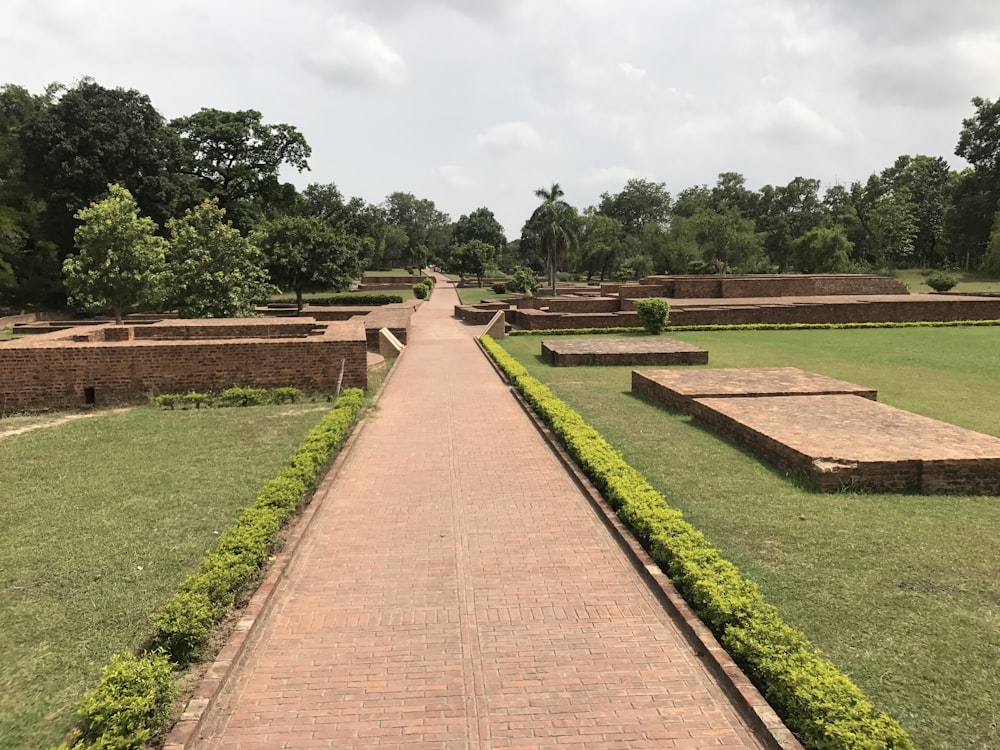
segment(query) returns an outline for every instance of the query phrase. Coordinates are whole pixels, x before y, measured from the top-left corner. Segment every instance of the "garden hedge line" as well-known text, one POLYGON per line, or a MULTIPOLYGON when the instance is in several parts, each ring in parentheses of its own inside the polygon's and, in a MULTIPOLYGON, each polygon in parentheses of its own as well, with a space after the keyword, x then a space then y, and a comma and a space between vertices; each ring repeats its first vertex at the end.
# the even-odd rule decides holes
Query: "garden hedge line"
POLYGON ((803 633, 784 623, 774 608, 765 602, 756 584, 748 580, 684 519, 680 511, 670 507, 662 495, 588 424, 487 335, 480 338, 485 349, 597 487, 690 604, 808 750, 898 750, 914 748, 906 732, 895 720, 876 709, 853 683, 807 641, 803 633))
POLYGON ((281 472, 263 485, 254 503, 247 507, 233 525, 220 536, 217 546, 203 558, 197 571, 183 581, 177 592, 153 619, 153 633, 145 653, 137 657, 126 653, 113 656, 97 687, 82 698, 77 712, 79 728, 72 742, 61 747, 77 750, 130 750, 139 748, 164 729, 175 692, 171 672, 184 667, 199 655, 214 627, 267 561, 278 533, 287 519, 309 498, 333 452, 343 444, 365 400, 361 389, 347 389, 296 449, 281 472))
POLYGON ((403 297, 397 294, 377 293, 347 293, 305 299, 306 304, 314 306, 379 306, 403 302, 403 297))
MULTIPOLYGON (((881 322, 849 323, 804 323, 780 324, 701 325, 669 326, 664 330, 668 332, 705 331, 791 330, 850 329, 908 328, 915 327, 958 327, 981 326, 1000 326, 1000 320, 974 320, 970 321, 881 322)), ((640 327, 616 327, 612 328, 600 328, 513 330, 507 333, 508 336, 575 335, 636 333, 645 333, 645 329, 640 327)))

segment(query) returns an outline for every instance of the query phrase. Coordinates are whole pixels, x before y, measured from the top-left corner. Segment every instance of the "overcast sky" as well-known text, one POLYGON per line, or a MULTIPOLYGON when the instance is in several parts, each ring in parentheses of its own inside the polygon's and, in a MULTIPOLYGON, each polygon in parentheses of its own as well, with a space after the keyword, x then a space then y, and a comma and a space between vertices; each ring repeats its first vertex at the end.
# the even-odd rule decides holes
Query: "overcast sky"
POLYGON ((397 189, 430 199, 455 219, 483 205, 491 208, 513 237, 537 203, 533 190, 559 181, 569 201, 580 208, 597 203, 602 191, 618 192, 630 176, 664 182, 673 194, 692 184, 713 184, 719 171, 741 172, 752 190, 804 175, 831 184, 865 178, 905 153, 944 156, 956 167, 965 166, 953 153, 963 118, 972 115, 971 96, 1000 99, 1000 2, 985 0, 428 0, 0 0, 0 83, 15 83, 38 93, 52 80, 72 85, 82 76, 144 92, 167 119, 206 108, 261 110, 266 121, 296 125, 313 149, 310 172, 288 175, 300 188, 311 182, 335 182, 344 194, 378 202, 397 189))

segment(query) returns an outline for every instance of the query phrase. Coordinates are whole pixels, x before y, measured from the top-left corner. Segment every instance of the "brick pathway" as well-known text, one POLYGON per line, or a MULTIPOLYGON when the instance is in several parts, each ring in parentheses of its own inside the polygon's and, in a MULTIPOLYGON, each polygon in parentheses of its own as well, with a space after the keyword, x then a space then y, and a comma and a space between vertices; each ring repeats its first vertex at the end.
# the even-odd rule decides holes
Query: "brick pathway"
POLYGON ((247 652, 202 723, 196 748, 239 749, 335 747, 428 748, 738 748, 759 746, 607 530, 475 346, 472 329, 450 318, 456 292, 443 283, 413 318, 409 348, 319 508, 270 606, 250 636, 247 652))

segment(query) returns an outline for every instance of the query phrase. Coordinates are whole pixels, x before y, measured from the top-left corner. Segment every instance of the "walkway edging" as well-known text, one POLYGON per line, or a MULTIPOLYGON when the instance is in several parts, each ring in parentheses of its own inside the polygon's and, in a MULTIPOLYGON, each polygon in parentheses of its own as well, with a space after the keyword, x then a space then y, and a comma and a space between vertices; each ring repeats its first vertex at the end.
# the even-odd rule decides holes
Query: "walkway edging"
POLYGON ((397 365, 408 350, 404 347, 381 384, 362 418, 354 427, 335 458, 327 468, 308 505, 304 507, 296 521, 289 529, 289 534, 282 548, 268 564, 258 586, 222 649, 218 653, 196 688, 180 718, 165 736, 162 750, 187 750, 198 737, 198 732, 204 717, 212 706, 245 654, 254 629, 271 607, 274 595, 325 497, 341 466, 369 420, 372 408, 377 405, 397 369, 397 365))
MULTIPOLYGON (((516 388, 510 386, 510 392, 604 522, 634 567, 651 588, 684 637, 733 701, 738 712, 761 741, 772 750, 803 750, 802 746, 746 675, 677 591, 670 580, 617 515, 600 492, 583 473, 555 435, 531 407, 516 388)), ((509 380, 483 346, 479 338, 475 336, 476 344, 503 382, 510 384, 509 380)))

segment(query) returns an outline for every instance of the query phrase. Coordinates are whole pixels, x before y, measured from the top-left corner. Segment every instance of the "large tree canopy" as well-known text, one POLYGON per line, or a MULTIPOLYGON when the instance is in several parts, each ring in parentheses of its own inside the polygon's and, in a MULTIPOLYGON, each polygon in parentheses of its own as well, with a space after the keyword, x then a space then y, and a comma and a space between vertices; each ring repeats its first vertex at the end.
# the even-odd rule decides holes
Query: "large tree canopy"
POLYGON ((185 172, 196 178, 204 196, 216 198, 235 226, 246 231, 268 211, 291 206, 294 189, 280 182, 279 173, 282 166, 290 166, 301 172, 309 168, 307 160, 312 152, 304 137, 295 127, 286 124, 264 125, 260 111, 246 110, 233 112, 204 108, 197 113, 173 120, 170 124, 180 136, 185 150, 185 172))
MULTIPOLYGON (((533 235, 537 240, 537 244, 545 260, 545 265, 548 272, 551 291, 553 295, 557 294, 557 269, 570 255, 579 249, 578 235, 580 220, 576 209, 563 200, 564 192, 558 183, 553 183, 550 189, 540 188, 534 193, 543 203, 535 209, 526 226, 524 234, 533 235)), ((522 244, 526 241, 523 237, 522 244)))
POLYGON ((664 183, 656 183, 647 180, 634 178, 628 180, 622 191, 616 194, 603 193, 598 207, 599 212, 620 222, 623 229, 630 234, 637 235, 641 232, 643 226, 648 223, 666 224, 669 220, 670 214, 671 198, 664 183))

